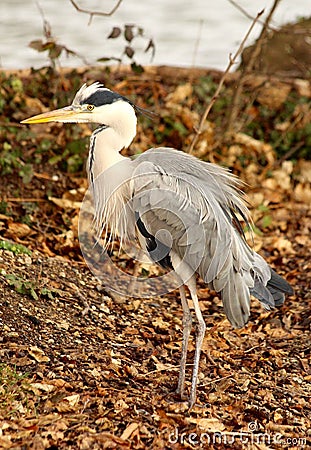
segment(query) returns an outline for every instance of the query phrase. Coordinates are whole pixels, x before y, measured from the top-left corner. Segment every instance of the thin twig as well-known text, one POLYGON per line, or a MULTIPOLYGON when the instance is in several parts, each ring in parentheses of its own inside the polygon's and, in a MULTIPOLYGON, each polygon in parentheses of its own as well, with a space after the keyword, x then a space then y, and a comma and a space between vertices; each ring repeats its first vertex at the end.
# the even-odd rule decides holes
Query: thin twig
POLYGON ((247 32, 234 56, 229 55, 229 62, 226 69, 210 102, 207 106, 200 121, 199 127, 196 129, 196 133, 189 148, 188 153, 191 154, 195 146, 199 136, 202 132, 204 124, 209 113, 218 97, 225 80, 231 68, 235 63, 237 59, 242 52, 245 44, 254 27, 258 20, 261 16, 265 10, 263 10, 258 13, 256 17, 253 21, 247 32))
MULTIPOLYGON (((296 117, 295 119, 291 121, 289 125, 283 132, 275 142, 274 140, 274 148, 277 148, 281 143, 285 141, 286 137, 294 130, 295 130, 296 126, 297 125, 303 120, 304 114, 303 112, 300 112, 296 117)), ((293 118, 292 116, 291 119, 293 118)))
POLYGON ((23 128, 26 126, 18 123, 12 122, 0 121, 0 127, 10 127, 23 128))
POLYGON ((305 145, 305 141, 301 141, 296 144, 296 145, 292 147, 279 159, 274 162, 273 167, 274 169, 282 165, 283 162, 292 158, 295 153, 305 145))
POLYGON ((255 46, 249 59, 245 67, 242 72, 235 90, 231 105, 231 109, 229 115, 227 129, 225 134, 229 134, 233 132, 234 125, 238 116, 240 110, 239 105, 241 94, 243 90, 246 77, 250 73, 254 66, 256 61, 258 61, 261 50, 266 36, 269 23, 278 4, 280 0, 274 0, 274 3, 270 10, 268 15, 265 21, 260 35, 256 42, 255 46))
POLYGON ((202 19, 200 19, 199 24, 197 38, 196 38, 194 50, 192 60, 192 67, 195 67, 195 64, 197 56, 198 50, 200 43, 202 35, 202 30, 204 22, 204 20, 202 19))
POLYGON ((38 198, 34 197, 26 198, 19 198, 7 197, 5 200, 8 202, 20 202, 25 203, 42 202, 47 202, 50 200, 46 199, 38 198))
POLYGON ((232 374, 225 376, 217 379, 211 380, 203 384, 200 384, 200 387, 208 386, 208 385, 219 382, 226 379, 232 379, 232 381, 236 382, 236 380, 234 379, 232 374))
MULTIPOLYGON (((306 33, 310 34, 308 28, 294 29, 292 29, 292 27, 286 31, 284 31, 283 26, 280 30, 278 27, 274 27, 270 25, 269 24, 268 29, 271 31, 275 32, 282 31, 282 33, 289 34, 298 34, 296 35, 302 34, 306 34, 306 33)), ((239 10, 244 15, 249 19, 253 20, 255 18, 251 14, 246 11, 246 10, 233 0, 228 0, 231 4, 239 10)), ((264 21, 260 20, 257 22, 264 25, 264 21)))
POLYGON ((122 2, 122 0, 118 0, 114 7, 108 12, 97 11, 93 11, 82 8, 77 4, 75 0, 70 0, 71 3, 77 11, 88 14, 90 15, 89 24, 90 24, 93 18, 93 16, 97 15, 98 16, 110 16, 114 14, 114 13, 118 8, 122 2))
MULTIPOLYGON (((246 11, 246 10, 233 0, 228 0, 229 2, 230 3, 236 8, 244 15, 249 19, 252 20, 254 20, 254 17, 246 11)), ((277 31, 277 28, 276 28, 269 26, 268 29, 272 31, 277 31)), ((258 20, 258 24, 259 23, 263 25, 264 25, 264 21, 260 20, 258 20)))

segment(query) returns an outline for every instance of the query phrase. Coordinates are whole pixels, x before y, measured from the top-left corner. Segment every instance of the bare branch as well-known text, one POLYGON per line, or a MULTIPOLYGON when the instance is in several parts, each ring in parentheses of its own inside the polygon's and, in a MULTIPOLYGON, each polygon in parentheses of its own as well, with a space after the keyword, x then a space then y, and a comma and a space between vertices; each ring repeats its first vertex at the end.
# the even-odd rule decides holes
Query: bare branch
POLYGON ((243 51, 245 44, 255 25, 264 12, 264 9, 257 14, 247 32, 234 56, 229 55, 229 62, 225 71, 222 76, 215 93, 212 98, 210 102, 207 106, 201 118, 199 126, 196 130, 195 128, 196 133, 191 144, 187 153, 191 154, 197 142, 199 135, 202 133, 204 124, 208 115, 219 95, 222 87, 227 76, 231 68, 235 63, 237 59, 243 51))
POLYGON ((110 12, 94 11, 88 10, 80 7, 75 0, 70 0, 71 3, 77 11, 88 14, 90 15, 89 24, 90 24, 92 20, 95 15, 102 16, 110 16, 114 14, 114 13, 118 8, 122 2, 122 0, 118 0, 114 7, 112 8, 110 12))
POLYGON ((254 19, 252 15, 247 12, 246 10, 233 0, 228 0, 229 2, 230 3, 241 12, 249 19, 253 20, 254 19))
POLYGON ((256 61, 258 61, 261 50, 265 39, 267 34, 269 23, 278 4, 281 0, 274 0, 274 4, 273 4, 265 21, 260 35, 257 41, 250 57, 245 67, 242 72, 235 90, 231 105, 231 108, 228 120, 227 133, 232 133, 234 124, 238 116, 239 110, 239 101, 246 77, 250 73, 254 66, 256 61))
POLYGON ((194 50, 192 60, 192 65, 194 68, 195 64, 197 55, 199 46, 201 40, 202 30, 204 22, 203 18, 202 20, 201 18, 199 22, 198 33, 197 38, 196 38, 194 50))
MULTIPOLYGON (((236 2, 233 0, 228 0, 229 2, 230 3, 236 8, 244 15, 249 19, 252 20, 254 20, 254 16, 253 16, 246 11, 248 10, 246 10, 242 7, 236 2)), ((268 28, 272 31, 277 31, 277 29, 273 27, 269 26, 268 28)), ((259 23, 263 25, 265 24, 265 22, 261 20, 258 20, 258 24, 259 23)))

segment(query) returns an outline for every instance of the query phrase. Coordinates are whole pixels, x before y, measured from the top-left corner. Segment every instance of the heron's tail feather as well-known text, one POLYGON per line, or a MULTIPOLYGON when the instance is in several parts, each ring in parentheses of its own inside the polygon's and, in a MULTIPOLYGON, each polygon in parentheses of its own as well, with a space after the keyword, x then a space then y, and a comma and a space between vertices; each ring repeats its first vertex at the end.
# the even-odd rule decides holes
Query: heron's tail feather
POLYGON ((255 279, 254 288, 250 289, 250 293, 260 300, 263 304, 266 309, 271 309, 280 306, 284 303, 285 299, 285 294, 293 295, 293 289, 286 280, 279 275, 270 267, 271 277, 268 281, 265 287, 264 283, 257 278, 255 279))
POLYGON ((222 288, 218 290, 217 280, 214 280, 213 285, 215 289, 221 292, 221 296, 225 312, 228 319, 233 326, 239 328, 244 326, 248 322, 250 311, 250 294, 258 298, 265 308, 269 310, 282 305, 285 299, 285 294, 293 294, 293 290, 289 283, 274 271, 273 269, 269 268, 271 272, 271 276, 266 285, 256 276, 253 287, 249 288, 250 284, 248 278, 240 273, 232 270, 225 285, 222 284, 222 288))
POLYGON ((221 296, 225 313, 227 317, 230 322, 234 327, 239 328, 243 327, 247 322, 249 318, 250 310, 250 293, 247 284, 240 273, 235 272, 232 270, 227 282, 221 291, 221 296))
POLYGON ((270 268, 271 272, 271 279, 268 281, 267 286, 273 296, 273 297, 275 301, 275 305, 278 306, 282 305, 284 302, 285 297, 284 293, 285 294, 293 295, 294 292, 292 287, 290 285, 284 278, 277 274, 274 270, 270 268), (280 300, 280 294, 282 294, 283 301, 281 303, 280 300))

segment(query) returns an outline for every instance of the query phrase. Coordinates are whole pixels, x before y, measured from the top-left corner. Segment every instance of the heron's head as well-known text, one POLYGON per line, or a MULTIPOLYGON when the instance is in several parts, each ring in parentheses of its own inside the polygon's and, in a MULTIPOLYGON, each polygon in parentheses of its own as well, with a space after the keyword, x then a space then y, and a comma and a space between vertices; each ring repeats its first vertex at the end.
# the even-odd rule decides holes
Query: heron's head
POLYGON ((105 125, 108 127, 117 128, 129 127, 130 124, 136 128, 136 119, 135 110, 141 110, 133 104, 127 99, 119 94, 106 88, 100 82, 96 82, 88 86, 85 83, 76 94, 71 105, 63 108, 51 111, 31 117, 20 122, 26 124, 31 124, 51 122, 74 123, 93 123, 105 125))

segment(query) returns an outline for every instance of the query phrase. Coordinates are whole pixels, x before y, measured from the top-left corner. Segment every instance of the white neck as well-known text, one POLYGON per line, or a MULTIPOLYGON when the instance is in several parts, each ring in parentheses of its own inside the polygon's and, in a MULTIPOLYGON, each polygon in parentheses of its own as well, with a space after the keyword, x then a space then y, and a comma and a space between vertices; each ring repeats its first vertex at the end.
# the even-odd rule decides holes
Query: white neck
POLYGON ((120 138, 112 128, 106 128, 101 131, 99 127, 92 135, 90 142, 90 147, 89 162, 88 166, 89 170, 89 176, 93 179, 97 178, 100 174, 113 165, 118 162, 125 158, 118 152, 125 146, 118 145, 120 138))
POLYGON ((105 120, 105 126, 100 127, 95 130, 91 137, 90 144, 90 149, 88 165, 90 179, 94 179, 104 171, 113 165, 125 159, 119 152, 124 148, 129 146, 136 134, 136 130, 137 120, 135 112, 132 106, 128 102, 119 101, 109 106, 109 112, 107 109, 107 117, 105 120))

